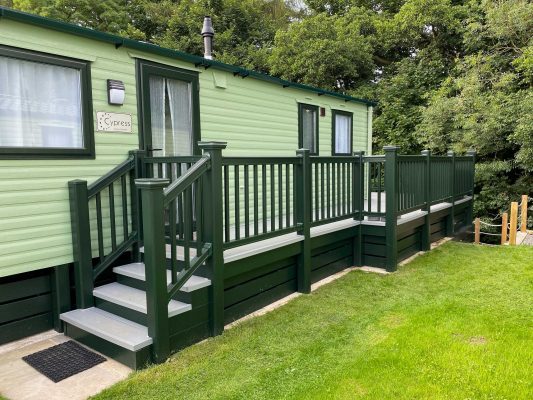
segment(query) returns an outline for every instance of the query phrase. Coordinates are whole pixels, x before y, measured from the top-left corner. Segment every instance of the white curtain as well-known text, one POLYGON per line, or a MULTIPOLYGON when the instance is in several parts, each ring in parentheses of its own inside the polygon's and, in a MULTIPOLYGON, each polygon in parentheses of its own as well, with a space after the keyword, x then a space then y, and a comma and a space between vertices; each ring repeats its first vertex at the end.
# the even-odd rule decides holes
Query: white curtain
POLYGON ((173 154, 182 156, 187 155, 192 155, 192 138, 193 134, 192 129, 191 90, 191 84, 187 82, 167 79, 167 86, 170 110, 173 141, 173 154))
POLYGON ((309 149, 312 154, 316 152, 315 142, 316 138, 316 111, 304 108, 302 111, 303 113, 302 118, 303 148, 309 149))
POLYGON ((335 117, 335 152, 343 154, 351 154, 351 117, 346 115, 336 114, 335 117))
POLYGON ((188 155, 192 155, 192 118, 191 95, 191 83, 160 77, 152 76, 150 79, 150 96, 152 147, 155 149, 163 149, 159 151, 154 151, 154 155, 159 156, 188 155))
POLYGON ((149 78, 150 98, 151 133, 152 143, 152 148, 157 149, 161 149, 163 150, 154 151, 154 156, 162 156, 166 155, 165 150, 165 131, 166 111, 165 106, 166 100, 165 79, 161 77, 152 76, 149 78))
POLYGON ((0 147, 32 147, 83 148, 83 134, 82 119, 80 71, 76 69, 0 56, 0 147))

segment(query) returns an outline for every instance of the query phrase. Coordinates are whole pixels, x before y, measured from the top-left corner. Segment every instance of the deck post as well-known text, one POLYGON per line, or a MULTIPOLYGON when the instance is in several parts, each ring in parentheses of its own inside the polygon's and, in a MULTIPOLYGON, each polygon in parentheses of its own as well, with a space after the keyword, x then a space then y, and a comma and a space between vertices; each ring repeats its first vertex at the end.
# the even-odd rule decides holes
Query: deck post
POLYGON ((397 208, 398 186, 398 180, 397 155, 398 147, 394 146, 384 146, 385 156, 385 185, 386 207, 385 213, 386 215, 386 267, 387 271, 395 271, 397 268, 398 253, 397 248, 397 208))
POLYGON ((93 290, 94 286, 91 243, 88 189, 87 181, 81 180, 73 180, 68 182, 69 192, 73 253, 76 299, 77 308, 89 308, 94 305, 93 290))
POLYGON ((166 260, 164 216, 164 188, 170 182, 166 179, 145 179, 135 179, 136 186, 140 189, 143 208, 142 212, 144 233, 144 256, 146 284, 147 318, 148 335, 153 339, 152 352, 152 358, 155 363, 162 363, 168 358, 170 351, 168 316, 168 304, 169 300, 167 289, 166 260))
POLYGON ((426 211, 426 215, 424 217, 424 225, 422 226, 421 245, 421 251, 429 251, 431 243, 431 219, 430 215, 431 209, 431 150, 422 150, 421 155, 425 157, 424 196, 424 203, 425 201, 424 211, 426 211))
POLYGON ((508 233, 507 235, 508 229, 508 213, 506 212, 505 211, 502 215, 501 237, 501 245, 505 245, 507 243, 508 233))
POLYGON ((298 227, 298 234, 303 236, 304 240, 301 243, 301 250, 297 260, 297 283, 298 291, 302 293, 310 293, 311 289, 311 242, 310 238, 311 216, 311 201, 312 197, 311 189, 312 181, 311 170, 310 151, 307 149, 300 149, 296 151, 297 156, 301 158, 301 162, 296 167, 296 193, 297 199, 296 220, 298 227))
POLYGON ((450 177, 449 175, 450 183, 450 199, 451 205, 449 214, 446 220, 446 236, 450 237, 454 235, 455 229, 455 155, 454 151, 447 151, 447 156, 450 157, 450 177))
POLYGON ((210 325, 210 332, 213 337, 222 333, 224 329, 224 267, 223 244, 223 205, 222 160, 222 150, 227 147, 227 142, 214 142, 199 142, 198 145, 204 154, 208 154, 210 158, 211 164, 210 168, 206 173, 204 181, 205 186, 203 203, 204 205, 204 216, 203 220, 205 225, 203 229, 205 241, 212 243, 212 253, 211 257, 207 259, 206 263, 210 276, 212 293, 210 325))
POLYGON ((132 258, 134 262, 141 262, 140 249, 140 244, 142 241, 142 224, 141 195, 135 184, 135 179, 146 178, 145 173, 144 157, 146 156, 146 152, 143 150, 133 150, 128 153, 133 157, 133 170, 130 177, 130 195, 131 207, 132 231, 137 232, 137 240, 132 247, 132 258))
POLYGON ((471 184, 471 197, 470 203, 467 209, 465 218, 468 226, 469 223, 471 227, 471 225, 473 220, 473 209, 474 199, 475 177, 475 165, 476 151, 474 150, 468 150, 466 153, 467 156, 471 156, 472 158, 472 167, 470 172, 471 184))
POLYGON ((357 237, 355 238, 354 249, 353 247, 354 255, 353 260, 354 266, 363 266, 362 251, 362 247, 363 237, 362 226, 364 207, 364 184, 365 180, 364 163, 364 151, 354 152, 354 155, 357 159, 356 164, 356 168, 353 179, 354 195, 355 208, 357 211, 357 215, 354 215, 354 219, 359 220, 360 223, 357 227, 357 237))

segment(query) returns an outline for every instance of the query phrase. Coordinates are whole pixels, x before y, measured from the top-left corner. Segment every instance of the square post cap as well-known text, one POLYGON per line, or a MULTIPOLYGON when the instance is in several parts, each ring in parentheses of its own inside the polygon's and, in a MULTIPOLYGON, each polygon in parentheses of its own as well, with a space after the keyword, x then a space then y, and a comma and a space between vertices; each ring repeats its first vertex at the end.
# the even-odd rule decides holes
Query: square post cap
POLYGON ((296 150, 296 154, 299 155, 309 154, 310 152, 310 150, 309 149, 301 148, 296 150))
POLYGON ((421 155, 426 156, 432 155, 431 154, 431 150, 427 149, 421 151, 421 155))
POLYGON ((227 146, 227 142, 223 141, 201 141, 199 142, 198 143, 198 147, 203 150, 215 150, 219 149, 221 150, 226 148, 227 146))
POLYGON ((394 146, 388 145, 390 146, 384 146, 383 149, 385 152, 396 152, 398 151, 400 147, 398 146, 394 146))
POLYGON ((163 188, 167 186, 170 182, 168 179, 162 178, 139 178, 141 179, 136 179, 135 182, 136 186, 141 189, 146 189, 153 190, 163 188))
POLYGON ((453 157, 455 154, 456 153, 452 150, 448 150, 447 152, 447 156, 453 157))
POLYGON ((358 157, 363 157, 365 153, 365 151, 355 151, 354 153, 353 151, 353 156, 358 157))

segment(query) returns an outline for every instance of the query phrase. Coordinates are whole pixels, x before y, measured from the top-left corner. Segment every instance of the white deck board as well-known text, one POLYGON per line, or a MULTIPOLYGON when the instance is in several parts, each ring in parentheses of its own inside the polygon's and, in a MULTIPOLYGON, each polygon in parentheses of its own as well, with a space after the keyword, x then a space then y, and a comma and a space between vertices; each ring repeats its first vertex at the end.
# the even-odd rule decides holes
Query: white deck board
POLYGON ((152 339, 148 335, 148 329, 144 326, 97 308, 93 307, 85 309, 80 309, 67 312, 60 315, 60 319, 87 332, 131 351, 137 351, 152 344, 152 339))

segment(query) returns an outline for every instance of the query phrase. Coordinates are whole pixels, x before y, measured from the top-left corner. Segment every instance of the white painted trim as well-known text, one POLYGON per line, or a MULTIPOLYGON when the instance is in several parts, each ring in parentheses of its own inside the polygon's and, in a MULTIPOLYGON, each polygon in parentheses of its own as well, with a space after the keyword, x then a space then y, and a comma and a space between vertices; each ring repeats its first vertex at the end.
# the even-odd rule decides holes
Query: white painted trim
POLYGON ((283 247, 298 242, 303 241, 303 236, 296 233, 291 233, 284 235, 245 245, 230 249, 224 251, 224 262, 227 263, 233 262, 241 259, 246 258, 268 251, 283 247))

